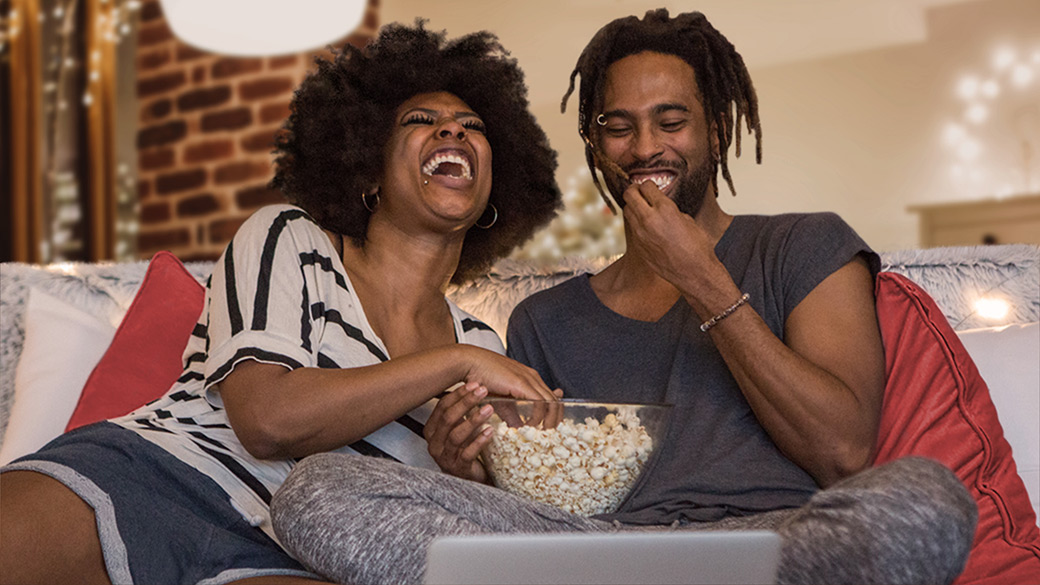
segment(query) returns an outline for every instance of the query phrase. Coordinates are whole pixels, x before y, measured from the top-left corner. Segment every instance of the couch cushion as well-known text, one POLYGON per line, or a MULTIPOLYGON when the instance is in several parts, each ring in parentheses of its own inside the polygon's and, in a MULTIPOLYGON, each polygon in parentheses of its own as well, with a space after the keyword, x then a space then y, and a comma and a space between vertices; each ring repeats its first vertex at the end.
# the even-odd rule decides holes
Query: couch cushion
POLYGON ((1035 514, 1040 515, 1040 433, 1037 428, 1040 417, 1040 323, 1015 324, 998 327, 974 329, 956 332, 971 357, 988 387, 1014 458, 1019 476, 1023 479, 1035 514))
POLYGON ((0 466, 35 451, 63 432, 79 398, 86 381, 113 339, 115 327, 82 309, 38 289, 31 289, 26 306, 24 325, 25 337, 14 380, 14 396, 10 422, 6 429, 0 449, 0 466))
POLYGON ((1018 473, 986 385, 964 347, 933 300, 913 282, 895 273, 880 273, 876 282, 877 312, 886 354, 886 386, 875 465, 912 454, 930 457, 950 467, 965 484, 979 507, 979 520, 972 551, 958 584, 1040 583, 1040 535, 1026 489, 1018 473))
POLYGON ((127 414, 136 408, 161 396, 171 387, 183 370, 182 357, 188 339, 203 308, 204 290, 173 254, 164 251, 156 254, 150 262, 142 284, 118 329, 112 342, 89 378, 66 428, 70 430, 94 422, 127 414))

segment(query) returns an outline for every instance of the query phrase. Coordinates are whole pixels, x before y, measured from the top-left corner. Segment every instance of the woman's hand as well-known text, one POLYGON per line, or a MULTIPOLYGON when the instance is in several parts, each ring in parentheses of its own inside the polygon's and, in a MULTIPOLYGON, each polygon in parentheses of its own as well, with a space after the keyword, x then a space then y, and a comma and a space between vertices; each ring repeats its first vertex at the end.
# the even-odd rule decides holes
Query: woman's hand
POLYGON ((428 443, 428 451, 441 469, 449 474, 481 483, 489 483, 489 476, 477 456, 490 439, 493 429, 486 425, 494 409, 488 404, 478 409, 478 403, 489 394, 487 388, 475 382, 470 382, 440 399, 424 428, 424 436, 428 443))
MULTIPOLYGON (((490 440, 494 431, 487 423, 494 412, 491 404, 479 405, 480 401, 488 396, 488 389, 471 381, 440 399, 424 428, 424 436, 427 440, 429 453, 444 472, 466 479, 483 483, 490 483, 490 479, 478 456, 490 440)), ((534 425, 543 424, 547 427, 555 427, 562 415, 562 410, 549 407, 548 412, 536 410, 527 423, 534 425)), ((518 420, 510 422, 507 413, 498 413, 512 426, 519 426, 524 423, 518 420)), ((562 390, 554 390, 553 401, 562 398, 562 390)))
POLYGON ((457 348, 466 350, 467 365, 463 381, 468 384, 474 383, 485 387, 489 394, 519 399, 551 401, 557 400, 560 395, 548 388, 536 370, 516 361, 491 351, 473 346, 458 345, 457 348))
POLYGON ((562 390, 550 390, 534 369, 493 352, 471 347, 475 359, 467 372, 465 385, 440 399, 424 428, 424 436, 427 440, 429 453, 445 473, 483 483, 489 483, 488 474, 477 457, 491 438, 492 429, 486 424, 493 413, 492 405, 479 406, 479 402, 490 394, 521 399, 541 401, 558 401, 562 396, 562 390))

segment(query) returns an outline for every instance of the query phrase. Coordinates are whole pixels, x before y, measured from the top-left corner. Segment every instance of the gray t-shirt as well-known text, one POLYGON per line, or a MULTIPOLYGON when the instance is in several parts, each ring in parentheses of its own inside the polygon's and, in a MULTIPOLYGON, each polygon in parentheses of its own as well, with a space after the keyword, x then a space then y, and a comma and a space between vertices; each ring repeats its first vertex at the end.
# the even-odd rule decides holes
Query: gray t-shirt
MULTIPOLYGON (((507 354, 537 370, 549 386, 563 388, 566 397, 606 401, 668 403, 674 405, 669 431, 646 472, 618 512, 599 517, 634 524, 666 524, 675 521, 705 521, 803 505, 818 488, 810 475, 782 454, 759 423, 708 334, 699 330, 700 319, 682 298, 656 323, 625 318, 600 303, 585 274, 525 299, 512 313, 508 329, 507 354)), ((786 317, 823 279, 862 253, 876 275, 880 261, 859 236, 834 213, 736 216, 714 250, 741 290, 751 294, 749 303, 782 341, 786 317)))

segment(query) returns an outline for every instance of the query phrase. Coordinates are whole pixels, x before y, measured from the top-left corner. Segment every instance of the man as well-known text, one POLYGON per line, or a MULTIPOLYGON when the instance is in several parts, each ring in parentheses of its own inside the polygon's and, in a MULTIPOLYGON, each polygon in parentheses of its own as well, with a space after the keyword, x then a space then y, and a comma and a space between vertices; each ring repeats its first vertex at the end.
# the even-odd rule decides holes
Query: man
POLYGON ((475 482, 454 482, 370 461, 301 463, 273 504, 276 515, 294 516, 281 540, 312 569, 338 579, 412 581, 421 578, 423 544, 440 534, 630 529, 671 525, 677 529, 768 528, 784 538, 780 582, 950 582, 964 566, 974 530, 975 503, 948 469, 917 458, 866 471, 872 460, 884 383, 884 362, 872 291, 879 258, 835 215, 730 216, 716 202, 718 169, 733 191, 726 155, 743 119, 760 140, 756 97, 747 71, 732 45, 697 12, 671 18, 664 9, 614 21, 600 30, 583 52, 571 80, 580 74, 579 129, 594 178, 598 169, 624 215, 627 252, 597 276, 582 276, 531 297, 516 307, 508 329, 508 354, 536 369, 550 387, 562 388, 569 397, 624 402, 668 402, 675 405, 670 430, 647 477, 617 513, 583 518, 483 489, 488 477, 476 457, 489 437, 481 428, 490 413, 472 410, 486 390, 473 384, 443 399, 426 426, 431 453, 445 471, 475 482), (365 505, 366 527, 385 523, 386 529, 360 529, 341 518, 321 518, 313 499, 296 497, 334 487, 347 492, 341 511, 365 505), (319 526, 327 544, 321 552, 293 549, 319 526), (369 515, 377 501, 383 518, 369 515))

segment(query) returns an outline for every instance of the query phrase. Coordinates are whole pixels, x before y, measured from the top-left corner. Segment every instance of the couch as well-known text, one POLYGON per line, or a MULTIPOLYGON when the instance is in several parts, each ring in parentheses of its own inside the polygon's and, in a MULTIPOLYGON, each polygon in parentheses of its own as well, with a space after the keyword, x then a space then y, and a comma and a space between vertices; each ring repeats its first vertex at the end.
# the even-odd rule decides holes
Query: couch
MULTIPOLYGON (((879 318, 885 343, 888 379, 877 463, 910 453, 932 456, 950 466, 966 483, 980 505, 980 521, 973 552, 960 583, 1040 582, 1040 343, 1040 247, 1028 245, 993 246, 896 251, 882 254, 884 275, 878 280, 879 318)), ((180 352, 201 306, 202 287, 213 263, 182 263, 166 252, 149 261, 106 264, 67 263, 44 266, 0 263, 0 464, 31 450, 70 427, 127 411, 170 384, 180 370, 180 352), (112 395, 113 386, 145 389, 145 394, 112 395)), ((583 272, 599 270, 608 263, 605 259, 566 258, 550 265, 514 260, 501 260, 487 276, 448 291, 453 300, 503 334, 511 308, 525 296, 583 272)))

